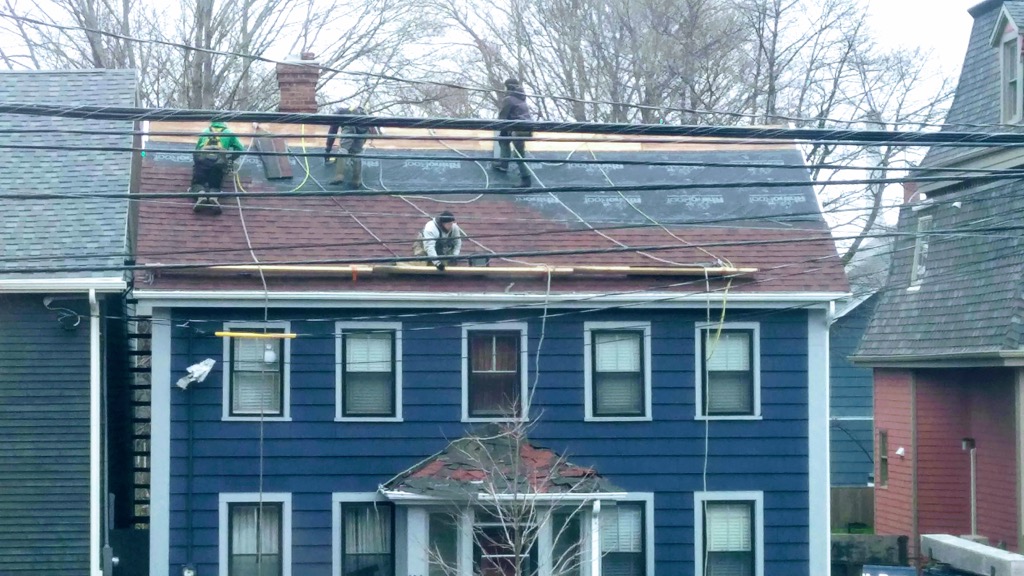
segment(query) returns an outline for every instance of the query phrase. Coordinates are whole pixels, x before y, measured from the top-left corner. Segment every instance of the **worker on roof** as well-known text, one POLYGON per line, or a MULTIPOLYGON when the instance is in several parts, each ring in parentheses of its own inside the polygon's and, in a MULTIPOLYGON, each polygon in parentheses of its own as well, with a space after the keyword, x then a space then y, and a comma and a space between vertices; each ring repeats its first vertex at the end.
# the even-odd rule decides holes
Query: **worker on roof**
MULTIPOLYGON (((532 136, 532 131, 514 130, 500 130, 499 137, 500 159, 492 164, 493 168, 500 172, 507 173, 510 158, 515 157, 519 172, 520 182, 519 187, 529 187, 533 184, 531 174, 523 159, 526 154, 526 139, 532 136)), ((506 120, 532 120, 532 114, 520 81, 514 77, 506 80, 504 84, 506 89, 499 113, 499 119, 506 120)))
POLYGON ((466 236, 457 224, 454 215, 448 211, 444 211, 438 216, 429 220, 419 234, 413 248, 413 256, 424 256, 428 258, 428 263, 433 265, 439 270, 443 271, 448 260, 437 258, 441 256, 457 256, 461 253, 462 239, 466 236))
MULTIPOLYGON (((333 159, 336 165, 335 177, 329 183, 335 185, 342 185, 343 189, 354 190, 362 189, 362 161, 360 157, 364 149, 368 134, 380 134, 379 128, 374 126, 343 124, 335 124, 330 126, 326 140, 325 163, 329 162, 333 159), (339 129, 341 133, 337 155, 332 158, 332 151, 339 129)), ((365 111, 361 106, 354 109, 344 107, 336 109, 333 114, 366 115, 365 111)))
POLYGON ((202 193, 221 193, 224 174, 233 174, 235 160, 244 147, 237 137, 233 134, 224 122, 212 122, 209 127, 198 139, 193 156, 193 170, 189 192, 199 194, 193 211, 219 214, 221 209, 218 199, 214 197, 203 196, 202 193))

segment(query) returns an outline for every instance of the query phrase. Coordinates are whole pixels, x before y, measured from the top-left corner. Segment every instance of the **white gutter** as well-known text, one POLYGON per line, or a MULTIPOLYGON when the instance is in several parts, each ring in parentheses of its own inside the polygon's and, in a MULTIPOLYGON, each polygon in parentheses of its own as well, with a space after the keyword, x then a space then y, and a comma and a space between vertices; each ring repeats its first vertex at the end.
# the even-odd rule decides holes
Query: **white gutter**
POLYGON ((399 292, 365 291, 327 292, 302 292, 286 291, 265 293, 261 291, 167 291, 136 289, 133 294, 139 301, 139 315, 149 315, 154 307, 223 307, 225 301, 231 301, 232 307, 263 307, 267 298, 279 307, 335 307, 342 304, 358 308, 375 308, 383 306, 406 306, 442 308, 474 308, 506 304, 569 305, 586 308, 598 304, 627 304, 675 307, 705 307, 708 301, 720 305, 723 301, 734 307, 792 307, 796 306, 827 307, 828 303, 847 297, 849 293, 835 292, 796 292, 728 293, 714 292, 709 295, 701 292, 685 293, 640 291, 620 294, 594 293, 572 293, 547 295, 540 293, 399 292))
POLYGON ((544 493, 522 494, 486 494, 482 493, 477 496, 477 500, 488 500, 500 502, 515 501, 556 502, 567 501, 577 501, 582 502, 603 500, 606 501, 620 501, 628 498, 628 494, 623 492, 593 493, 544 493))
POLYGON ((18 293, 33 292, 59 293, 93 291, 101 293, 106 292, 114 293, 123 291, 127 288, 127 284, 122 278, 50 278, 0 279, 0 292, 14 292, 18 293))
POLYGON ((100 321, 99 306, 95 289, 89 289, 90 323, 90 497, 90 574, 101 575, 100 560, 100 519, 101 508, 100 504, 101 448, 100 420, 101 394, 100 351, 100 321))

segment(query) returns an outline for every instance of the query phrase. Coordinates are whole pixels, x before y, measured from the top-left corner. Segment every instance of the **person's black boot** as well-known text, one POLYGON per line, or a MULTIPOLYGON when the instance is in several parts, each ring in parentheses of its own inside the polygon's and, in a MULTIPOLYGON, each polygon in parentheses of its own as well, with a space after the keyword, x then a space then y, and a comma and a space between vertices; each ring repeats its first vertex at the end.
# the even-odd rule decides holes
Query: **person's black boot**
POLYGON ((516 187, 521 188, 528 188, 532 187, 532 178, 529 176, 522 176, 519 183, 516 187))

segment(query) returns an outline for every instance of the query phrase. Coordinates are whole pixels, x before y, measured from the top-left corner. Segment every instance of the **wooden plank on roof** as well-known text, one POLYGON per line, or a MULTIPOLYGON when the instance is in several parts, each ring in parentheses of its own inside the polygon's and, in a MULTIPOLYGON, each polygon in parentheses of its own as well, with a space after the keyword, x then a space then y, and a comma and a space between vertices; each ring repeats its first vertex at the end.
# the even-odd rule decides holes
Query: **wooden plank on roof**
POLYGON ((287 140, 268 136, 261 136, 254 139, 253 147, 259 152, 271 152, 275 155, 262 155, 259 157, 263 165, 266 177, 269 180, 289 179, 293 177, 293 173, 289 160, 289 156, 277 154, 287 153, 287 140))
POLYGON ((400 263, 391 265, 368 265, 364 264, 344 265, 239 265, 211 266, 209 270, 219 272, 257 273, 261 269, 264 274, 278 276, 321 276, 325 277, 348 276, 356 277, 371 274, 437 276, 435 275, 496 277, 535 276, 604 275, 649 276, 728 277, 750 275, 758 272, 757 268, 681 266, 647 267, 639 266, 604 266, 596 265, 572 266, 448 266, 445 271, 439 271, 432 266, 409 263, 400 263))

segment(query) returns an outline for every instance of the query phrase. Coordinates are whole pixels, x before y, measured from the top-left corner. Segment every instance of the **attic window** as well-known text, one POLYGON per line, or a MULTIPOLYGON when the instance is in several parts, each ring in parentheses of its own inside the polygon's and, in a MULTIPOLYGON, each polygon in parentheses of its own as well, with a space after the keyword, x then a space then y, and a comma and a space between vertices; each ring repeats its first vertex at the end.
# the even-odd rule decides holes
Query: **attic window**
POLYGON ((926 274, 927 266, 927 260, 929 248, 929 234, 932 227, 932 216, 922 216, 918 219, 917 228, 916 240, 913 258, 913 264, 911 272, 911 285, 915 285, 920 284, 926 274))
POLYGON ((1001 45, 1001 97, 1002 121, 1007 123, 1012 122, 1017 122, 1021 120, 1022 97, 1024 97, 1022 75, 1020 40, 1019 34, 1015 30, 1010 34, 1004 36, 1001 45))

